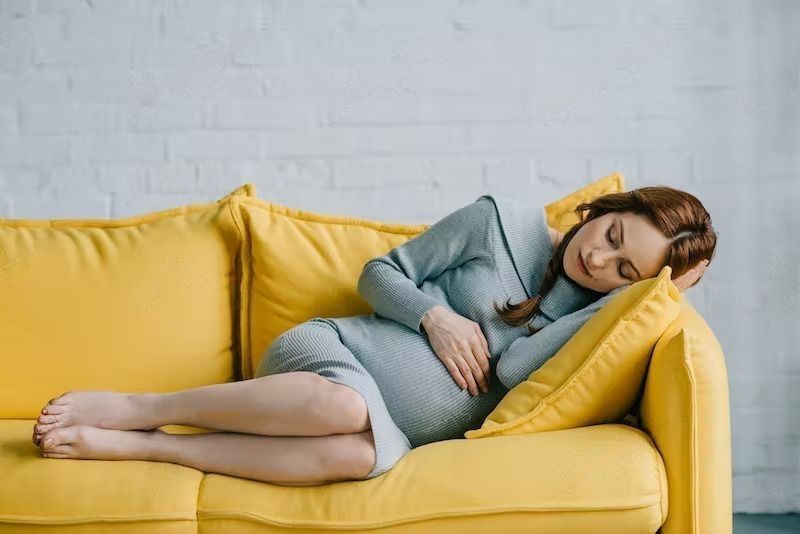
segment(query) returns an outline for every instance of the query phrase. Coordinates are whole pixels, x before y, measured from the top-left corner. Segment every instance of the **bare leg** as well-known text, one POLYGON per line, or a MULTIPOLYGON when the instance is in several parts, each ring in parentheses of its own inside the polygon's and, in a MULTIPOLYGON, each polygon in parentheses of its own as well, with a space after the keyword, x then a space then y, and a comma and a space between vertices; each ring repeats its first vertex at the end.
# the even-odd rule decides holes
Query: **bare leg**
POLYGON ((152 429, 169 424, 180 424, 217 430, 276 436, 325 436, 333 434, 363 432, 371 428, 366 404, 362 396, 352 388, 331 381, 312 372, 299 371, 271 375, 240 381, 203 386, 169 393, 147 393, 131 394, 112 392, 75 391, 66 393, 48 403, 34 428, 34 444, 44 434, 54 428, 77 425, 86 425, 119 430, 152 429))
POLYGON ((45 440, 52 440, 52 444, 42 449, 42 454, 48 458, 161 461, 183 465, 203 471, 223 474, 289 486, 303 486, 320 485, 336 481, 364 479, 374 467, 376 459, 371 430, 367 432, 316 437, 266 436, 232 433, 188 434, 184 435, 170 434, 160 431, 125 431, 104 429, 83 425, 55 428, 46 434, 45 440))

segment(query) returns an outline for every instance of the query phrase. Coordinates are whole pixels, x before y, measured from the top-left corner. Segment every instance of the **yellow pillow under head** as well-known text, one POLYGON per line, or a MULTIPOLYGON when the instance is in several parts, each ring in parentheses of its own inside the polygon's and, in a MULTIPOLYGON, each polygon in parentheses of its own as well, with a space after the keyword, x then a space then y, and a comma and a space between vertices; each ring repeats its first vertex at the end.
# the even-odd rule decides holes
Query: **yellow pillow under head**
POLYGON ((617 193, 625 191, 624 175, 620 172, 614 172, 587 185, 571 193, 556 201, 545 205, 548 226, 555 229, 563 234, 569 231, 579 220, 575 212, 576 207, 581 203, 590 201, 609 193, 617 193))
POLYGON ((638 281, 621 292, 592 316, 562 348, 524 381, 511 389, 485 420, 480 429, 466 431, 465 438, 473 438, 557 430, 619 421, 635 402, 643 383, 652 350, 661 335, 680 313, 682 295, 671 280, 671 267, 664 266, 657 277, 638 281))
POLYGON ((239 266, 237 262, 242 236, 230 203, 256 192, 248 183, 216 202, 189 205, 121 219, 0 219, 0 337, 2 341, 0 385, 0 418, 35 418, 48 400, 68 390, 169 391, 234 380, 238 363, 238 336, 233 334, 238 314, 239 266))

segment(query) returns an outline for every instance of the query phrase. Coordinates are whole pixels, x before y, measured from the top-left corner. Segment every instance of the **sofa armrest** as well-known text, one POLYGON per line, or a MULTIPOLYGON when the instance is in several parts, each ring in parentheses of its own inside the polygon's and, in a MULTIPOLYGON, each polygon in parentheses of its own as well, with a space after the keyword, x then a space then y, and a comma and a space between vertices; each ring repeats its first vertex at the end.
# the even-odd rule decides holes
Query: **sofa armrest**
POLYGON ((638 411, 641 429, 650 435, 663 458, 667 475, 669 500, 667 520, 658 532, 665 534, 732 533, 732 483, 729 393, 726 367, 721 347, 711 331, 697 314, 690 317, 670 333, 665 332, 654 348, 638 411))

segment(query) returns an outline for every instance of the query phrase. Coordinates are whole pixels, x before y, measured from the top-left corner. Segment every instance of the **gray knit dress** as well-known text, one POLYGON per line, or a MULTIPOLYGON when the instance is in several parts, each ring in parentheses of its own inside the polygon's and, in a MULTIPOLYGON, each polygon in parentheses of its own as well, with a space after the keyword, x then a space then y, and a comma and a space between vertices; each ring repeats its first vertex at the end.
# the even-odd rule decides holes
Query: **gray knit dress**
POLYGON ((440 219, 423 232, 387 253, 366 262, 358 282, 358 292, 375 310, 367 315, 330 318, 315 317, 284 332, 269 345, 258 365, 256 376, 295 371, 312 371, 336 383, 347 385, 361 393, 367 404, 376 451, 376 463, 367 478, 373 478, 391 469, 411 449, 437 440, 462 439, 465 431, 479 427, 505 394, 556 353, 589 318, 627 285, 603 295, 578 285, 562 273, 540 304, 540 311, 530 324, 543 329, 530 336, 524 325, 510 326, 501 319, 491 304, 517 303, 537 294, 546 266, 554 251, 547 228, 545 208, 521 204, 504 196, 486 194, 440 219), (434 352, 420 320, 437 303, 479 324, 490 348, 489 392, 473 397, 467 389, 462 390, 434 352))

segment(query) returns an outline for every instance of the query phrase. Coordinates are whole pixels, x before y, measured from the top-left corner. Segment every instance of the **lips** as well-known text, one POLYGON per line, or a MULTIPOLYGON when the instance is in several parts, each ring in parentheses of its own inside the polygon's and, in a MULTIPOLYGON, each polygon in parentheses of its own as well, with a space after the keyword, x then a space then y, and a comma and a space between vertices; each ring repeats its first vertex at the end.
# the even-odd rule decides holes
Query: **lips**
POLYGON ((586 268, 585 263, 584 265, 580 252, 578 255, 578 263, 579 267, 584 274, 588 276, 589 276, 588 270, 586 268))

